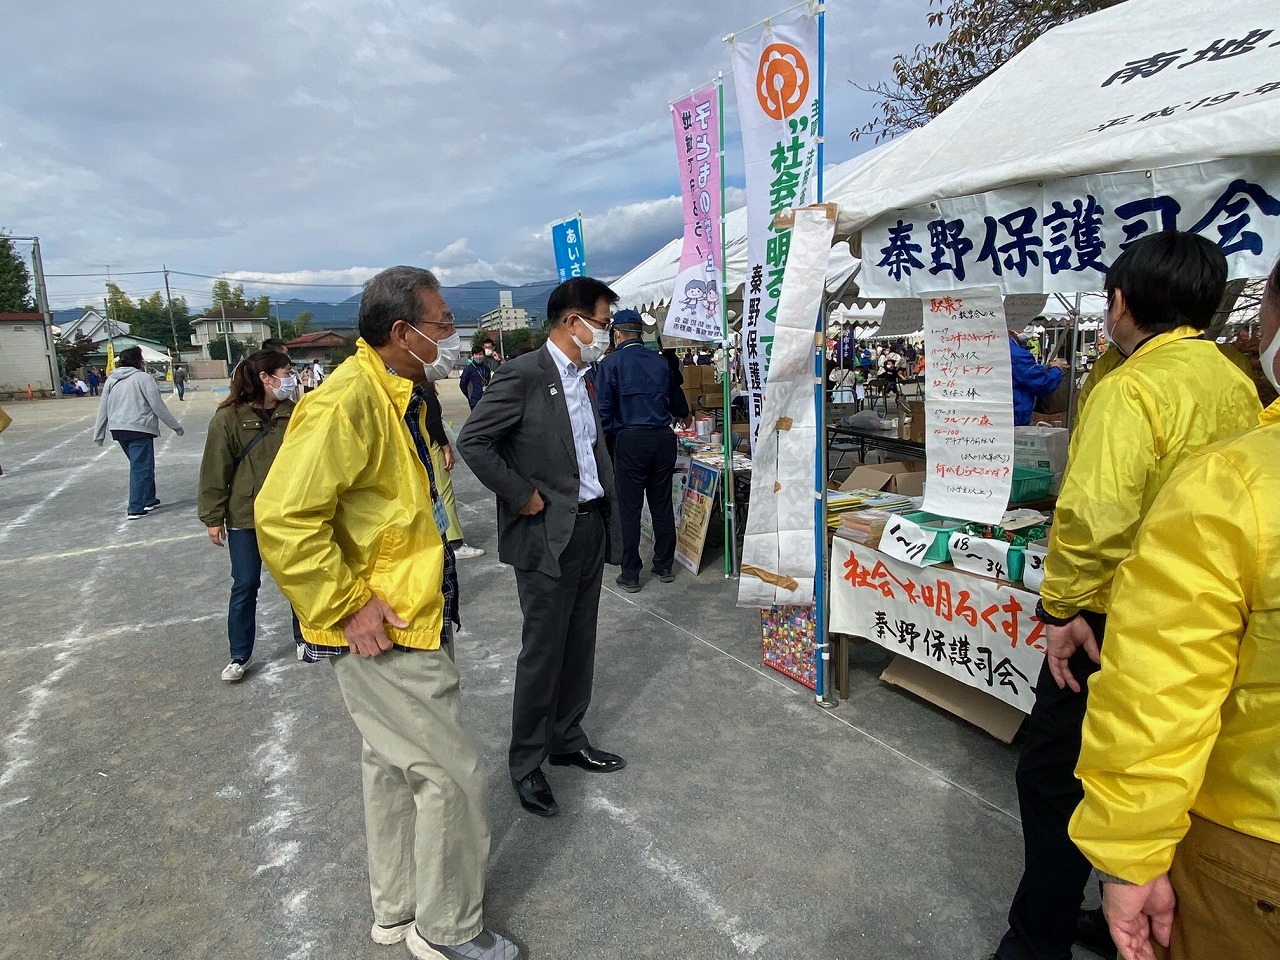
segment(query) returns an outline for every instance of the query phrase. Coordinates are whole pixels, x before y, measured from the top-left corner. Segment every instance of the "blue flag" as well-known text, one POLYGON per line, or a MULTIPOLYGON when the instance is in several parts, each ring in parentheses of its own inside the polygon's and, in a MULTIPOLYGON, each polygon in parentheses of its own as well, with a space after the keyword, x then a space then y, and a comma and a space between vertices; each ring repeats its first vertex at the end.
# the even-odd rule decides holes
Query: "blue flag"
POLYGON ((552 230, 554 248, 559 280, 563 282, 573 277, 586 276, 585 246, 583 238, 581 217, 553 225, 552 230))

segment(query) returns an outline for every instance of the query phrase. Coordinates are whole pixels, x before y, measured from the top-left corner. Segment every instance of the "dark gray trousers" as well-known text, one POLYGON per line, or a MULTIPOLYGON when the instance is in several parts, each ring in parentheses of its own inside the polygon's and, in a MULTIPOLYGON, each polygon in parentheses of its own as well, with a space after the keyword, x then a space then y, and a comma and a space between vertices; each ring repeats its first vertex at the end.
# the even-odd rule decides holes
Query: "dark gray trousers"
POLYGON ((540 767, 550 753, 571 753, 589 745, 588 738, 580 726, 591 701, 598 612, 605 555, 604 516, 600 513, 579 514, 571 538, 560 559, 561 574, 558 579, 536 571, 516 570, 515 575, 523 617, 522 644, 516 670, 509 766, 512 778, 519 781, 540 767))

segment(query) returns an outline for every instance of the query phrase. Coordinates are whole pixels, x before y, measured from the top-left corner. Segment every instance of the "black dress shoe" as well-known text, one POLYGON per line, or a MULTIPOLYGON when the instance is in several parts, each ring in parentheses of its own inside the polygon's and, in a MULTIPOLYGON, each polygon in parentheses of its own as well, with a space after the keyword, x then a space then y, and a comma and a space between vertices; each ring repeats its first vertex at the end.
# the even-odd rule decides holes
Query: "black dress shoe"
POLYGON ((521 805, 530 812, 543 817, 552 817, 558 814, 559 808, 549 785, 541 769, 537 770, 518 781, 513 778, 513 785, 518 793, 521 805))
POLYGON ((673 571, 669 569, 667 570, 655 570, 654 574, 660 582, 667 583, 673 582, 674 578, 673 571))
POLYGON ((1075 937, 1075 942, 1110 960, 1117 958, 1117 948, 1111 935, 1109 926, 1100 907, 1092 909, 1082 909, 1078 914, 1075 937))
POLYGON ((626 761, 619 756, 588 746, 575 752, 550 755, 549 760, 553 766, 576 766, 590 772, 605 773, 620 770, 626 766, 626 761))
POLYGON ((614 581, 628 593, 638 593, 642 586, 638 579, 629 579, 620 574, 614 581))

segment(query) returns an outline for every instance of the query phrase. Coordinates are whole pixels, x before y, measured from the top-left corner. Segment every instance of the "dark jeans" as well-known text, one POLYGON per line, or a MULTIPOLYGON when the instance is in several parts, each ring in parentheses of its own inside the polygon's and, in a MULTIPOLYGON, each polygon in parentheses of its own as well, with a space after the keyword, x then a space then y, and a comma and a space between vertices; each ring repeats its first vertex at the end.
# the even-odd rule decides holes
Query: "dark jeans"
POLYGON ((614 454, 615 481, 622 541, 621 575, 630 580, 638 580, 642 565, 639 552, 641 508, 647 495, 654 530, 653 571, 658 572, 671 571, 676 543, 676 534, 671 489, 677 450, 676 435, 667 427, 622 428, 616 435, 614 454))
POLYGON ((118 430, 112 432, 113 438, 117 441, 130 461, 129 496, 127 513, 133 515, 144 513, 145 508, 158 503, 155 481, 154 436, 143 432, 118 430))
MULTIPOLYGON (((1026 740, 1017 766, 1016 777, 1024 838, 1024 871, 1009 913, 1009 927, 995 955, 1000 960, 1067 960, 1071 957, 1078 915, 1092 867, 1068 836, 1069 819, 1085 794, 1074 773, 1081 749, 1083 722, 1087 706, 1087 678, 1100 669, 1081 648, 1068 663, 1082 690, 1079 694, 1057 687, 1046 660, 1038 679, 1035 703, 1029 719, 1026 740)), ((1107 618, 1087 611, 1084 615, 1101 647, 1107 618)))
POLYGON ((580 725, 591 702, 598 611, 605 552, 604 518, 600 512, 578 514, 573 534, 560 559, 561 574, 558 579, 536 571, 514 571, 523 618, 521 651, 517 660, 509 765, 512 778, 519 781, 538 769, 549 753, 572 753, 590 744, 580 725))
POLYGON ((184 400, 185 388, 185 382, 179 381, 175 381, 175 388, 180 401, 184 400))
MULTIPOLYGON (((244 664, 252 655, 256 629, 256 603, 261 581, 262 564, 254 529, 227 529, 227 546, 231 561, 232 583, 227 624, 231 659, 244 664)), ((303 638, 296 614, 291 611, 294 643, 303 643, 303 638)))

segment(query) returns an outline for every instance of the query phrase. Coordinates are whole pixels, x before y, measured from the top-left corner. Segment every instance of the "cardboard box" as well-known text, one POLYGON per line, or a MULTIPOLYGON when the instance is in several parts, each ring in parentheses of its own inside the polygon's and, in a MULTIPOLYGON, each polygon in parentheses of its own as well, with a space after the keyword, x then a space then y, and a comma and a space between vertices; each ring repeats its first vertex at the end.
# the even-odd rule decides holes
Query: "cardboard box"
POLYGON ((1011 743, 1026 716, 1021 711, 1003 701, 906 657, 896 656, 880 676, 880 680, 906 690, 977 726, 1003 742, 1011 743))
POLYGON ((1045 426, 1015 427, 1014 450, 1014 465, 1049 471, 1055 475, 1049 491, 1054 497, 1058 494, 1068 458, 1070 433, 1066 428, 1045 426))
POLYGON ((923 464, 900 462, 890 462, 879 464, 867 464, 855 468, 838 488, 843 491, 863 488, 888 491, 906 496, 922 496, 926 473, 923 464))
POLYGON ((723 408, 723 392, 713 389, 708 389, 701 394, 700 406, 704 409, 719 409, 723 408))

